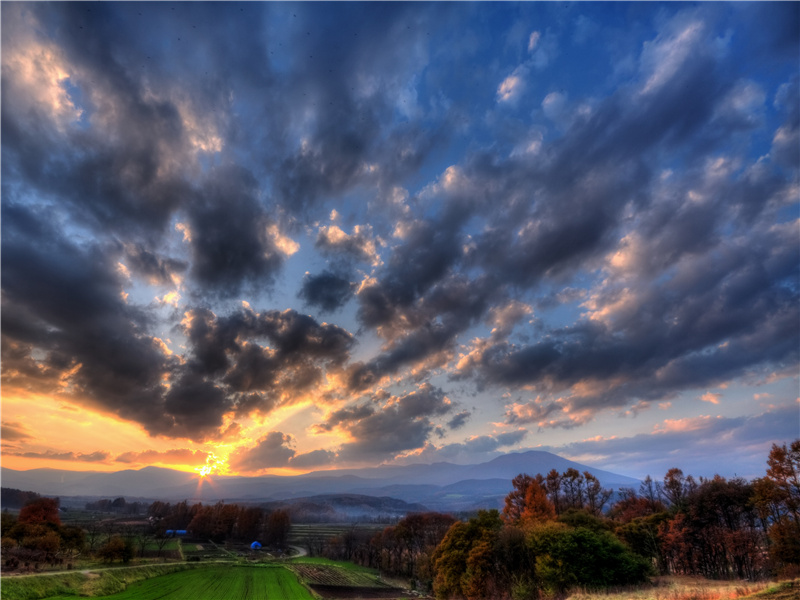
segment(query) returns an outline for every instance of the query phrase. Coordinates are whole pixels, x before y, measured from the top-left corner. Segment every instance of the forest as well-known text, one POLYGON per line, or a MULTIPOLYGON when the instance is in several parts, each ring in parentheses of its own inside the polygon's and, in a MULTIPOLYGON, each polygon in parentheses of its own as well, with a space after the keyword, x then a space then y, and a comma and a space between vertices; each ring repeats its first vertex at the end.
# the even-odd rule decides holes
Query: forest
MULTIPOLYGON (((693 477, 674 467, 660 479, 645 477, 638 489, 606 490, 591 473, 572 470, 517 475, 502 508, 457 516, 433 512, 411 513, 385 529, 342 527, 341 533, 306 544, 310 555, 355 563, 413 583, 413 587, 441 599, 474 600, 485 598, 517 600, 562 597, 573 588, 596 589, 642 584, 657 575, 686 575, 717 579, 757 580, 769 577, 792 578, 800 577, 800 442, 800 438, 785 446, 772 445, 765 475, 755 480, 693 477)), ((110 562, 158 557, 178 530, 195 540, 237 549, 257 540, 267 549, 286 550, 291 529, 291 513, 255 505, 152 502, 149 507, 119 499, 98 501, 86 508, 124 516, 78 524, 62 525, 58 500, 22 491, 11 495, 27 502, 16 515, 2 512, 3 571, 37 570, 44 564, 71 566, 79 556, 110 562)))
POLYGON ((657 574, 697 575, 713 579, 757 579, 767 577, 791 578, 800 575, 800 438, 787 447, 774 444, 768 456, 766 476, 750 481, 720 477, 694 479, 677 468, 670 469, 660 481, 646 476, 638 490, 624 489, 616 493, 602 488, 594 476, 574 470, 517 476, 502 510, 481 511, 467 521, 436 513, 411 515, 373 537, 354 531, 330 540, 322 551, 325 556, 378 568, 387 573, 414 579, 419 588, 430 590, 440 599, 512 598, 516 599, 558 596, 575 587, 591 589, 640 583, 657 574))

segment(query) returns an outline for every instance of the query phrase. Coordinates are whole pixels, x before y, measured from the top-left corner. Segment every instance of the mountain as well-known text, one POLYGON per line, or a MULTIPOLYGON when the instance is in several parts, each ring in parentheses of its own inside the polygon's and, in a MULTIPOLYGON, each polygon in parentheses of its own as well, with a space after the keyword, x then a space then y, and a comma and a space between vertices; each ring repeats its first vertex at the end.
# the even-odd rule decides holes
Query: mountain
POLYGON ((1 471, 3 487, 34 491, 44 495, 112 498, 120 496, 131 498, 213 502, 218 500, 260 502, 305 498, 322 494, 354 494, 391 497, 410 503, 418 503, 434 510, 450 511, 502 506, 502 500, 511 488, 511 479, 520 473, 545 474, 553 469, 563 472, 569 468, 591 472, 606 488, 638 487, 638 480, 571 461, 547 452, 529 451, 503 455, 485 463, 460 465, 445 462, 329 471, 318 471, 296 476, 213 476, 201 481, 196 474, 155 467, 109 473, 64 471, 51 469, 17 471, 3 467, 1 471))

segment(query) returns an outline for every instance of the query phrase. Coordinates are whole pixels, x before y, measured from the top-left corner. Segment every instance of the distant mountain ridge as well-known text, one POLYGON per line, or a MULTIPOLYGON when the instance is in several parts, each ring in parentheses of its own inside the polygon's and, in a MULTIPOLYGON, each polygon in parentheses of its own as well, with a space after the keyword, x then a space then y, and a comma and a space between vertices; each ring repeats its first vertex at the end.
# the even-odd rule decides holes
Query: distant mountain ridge
POLYGON ((434 510, 470 510, 477 508, 497 507, 511 488, 511 479, 520 473, 545 474, 553 469, 563 472, 570 468, 591 473, 607 488, 638 487, 638 480, 571 461, 541 450, 503 455, 484 463, 461 465, 446 462, 325 471, 318 471, 296 476, 212 476, 201 482, 196 474, 151 466, 140 469, 115 472, 82 472, 47 469, 17 471, 2 467, 2 486, 33 491, 50 496, 117 497, 170 500, 267 502, 331 494, 356 494, 380 497, 387 496, 411 503, 418 503, 434 510))

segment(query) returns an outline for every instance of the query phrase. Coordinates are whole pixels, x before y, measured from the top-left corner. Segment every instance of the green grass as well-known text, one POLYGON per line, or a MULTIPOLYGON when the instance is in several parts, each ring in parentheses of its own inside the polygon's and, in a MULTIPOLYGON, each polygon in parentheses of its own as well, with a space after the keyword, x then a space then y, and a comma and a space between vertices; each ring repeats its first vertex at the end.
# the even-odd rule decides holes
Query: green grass
POLYGON ((63 572, 51 574, 24 576, 3 576, 0 585, 0 599, 5 600, 40 600, 53 597, 95 596, 112 594, 123 590, 131 583, 195 567, 184 563, 175 563, 171 564, 139 566, 135 567, 101 568, 94 570, 63 572))
POLYGON ((377 574, 377 570, 362 566, 349 562, 337 561, 321 557, 314 557, 305 556, 290 559, 286 562, 290 565, 295 564, 306 564, 332 566, 350 571, 367 573, 372 574, 377 574))
MULTIPOLYGON (((177 551, 179 544, 179 538, 172 538, 167 541, 161 549, 162 552, 173 551, 177 551)), ((145 546, 145 550, 150 551, 158 551, 158 544, 154 541, 149 541, 145 546)))
MULTIPOLYGON (((111 595, 95 596, 98 600, 194 600, 206 598, 217 600, 313 600, 313 596, 299 582, 294 574, 280 566, 259 567, 225 566, 210 567, 184 571, 156 577, 130 585, 126 590, 111 595)), ((75 600, 75 596, 55 596, 48 600, 75 600)))

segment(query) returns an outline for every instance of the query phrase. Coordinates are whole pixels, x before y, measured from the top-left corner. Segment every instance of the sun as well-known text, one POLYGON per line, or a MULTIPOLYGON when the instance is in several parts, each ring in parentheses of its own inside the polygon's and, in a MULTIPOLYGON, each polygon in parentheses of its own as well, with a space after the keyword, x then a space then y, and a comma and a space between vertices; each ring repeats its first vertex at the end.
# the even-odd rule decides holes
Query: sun
POLYGON ((200 467, 194 468, 199 474, 200 478, 202 479, 214 473, 219 473, 227 471, 227 458, 219 458, 216 454, 209 452, 206 460, 206 464, 200 467))

